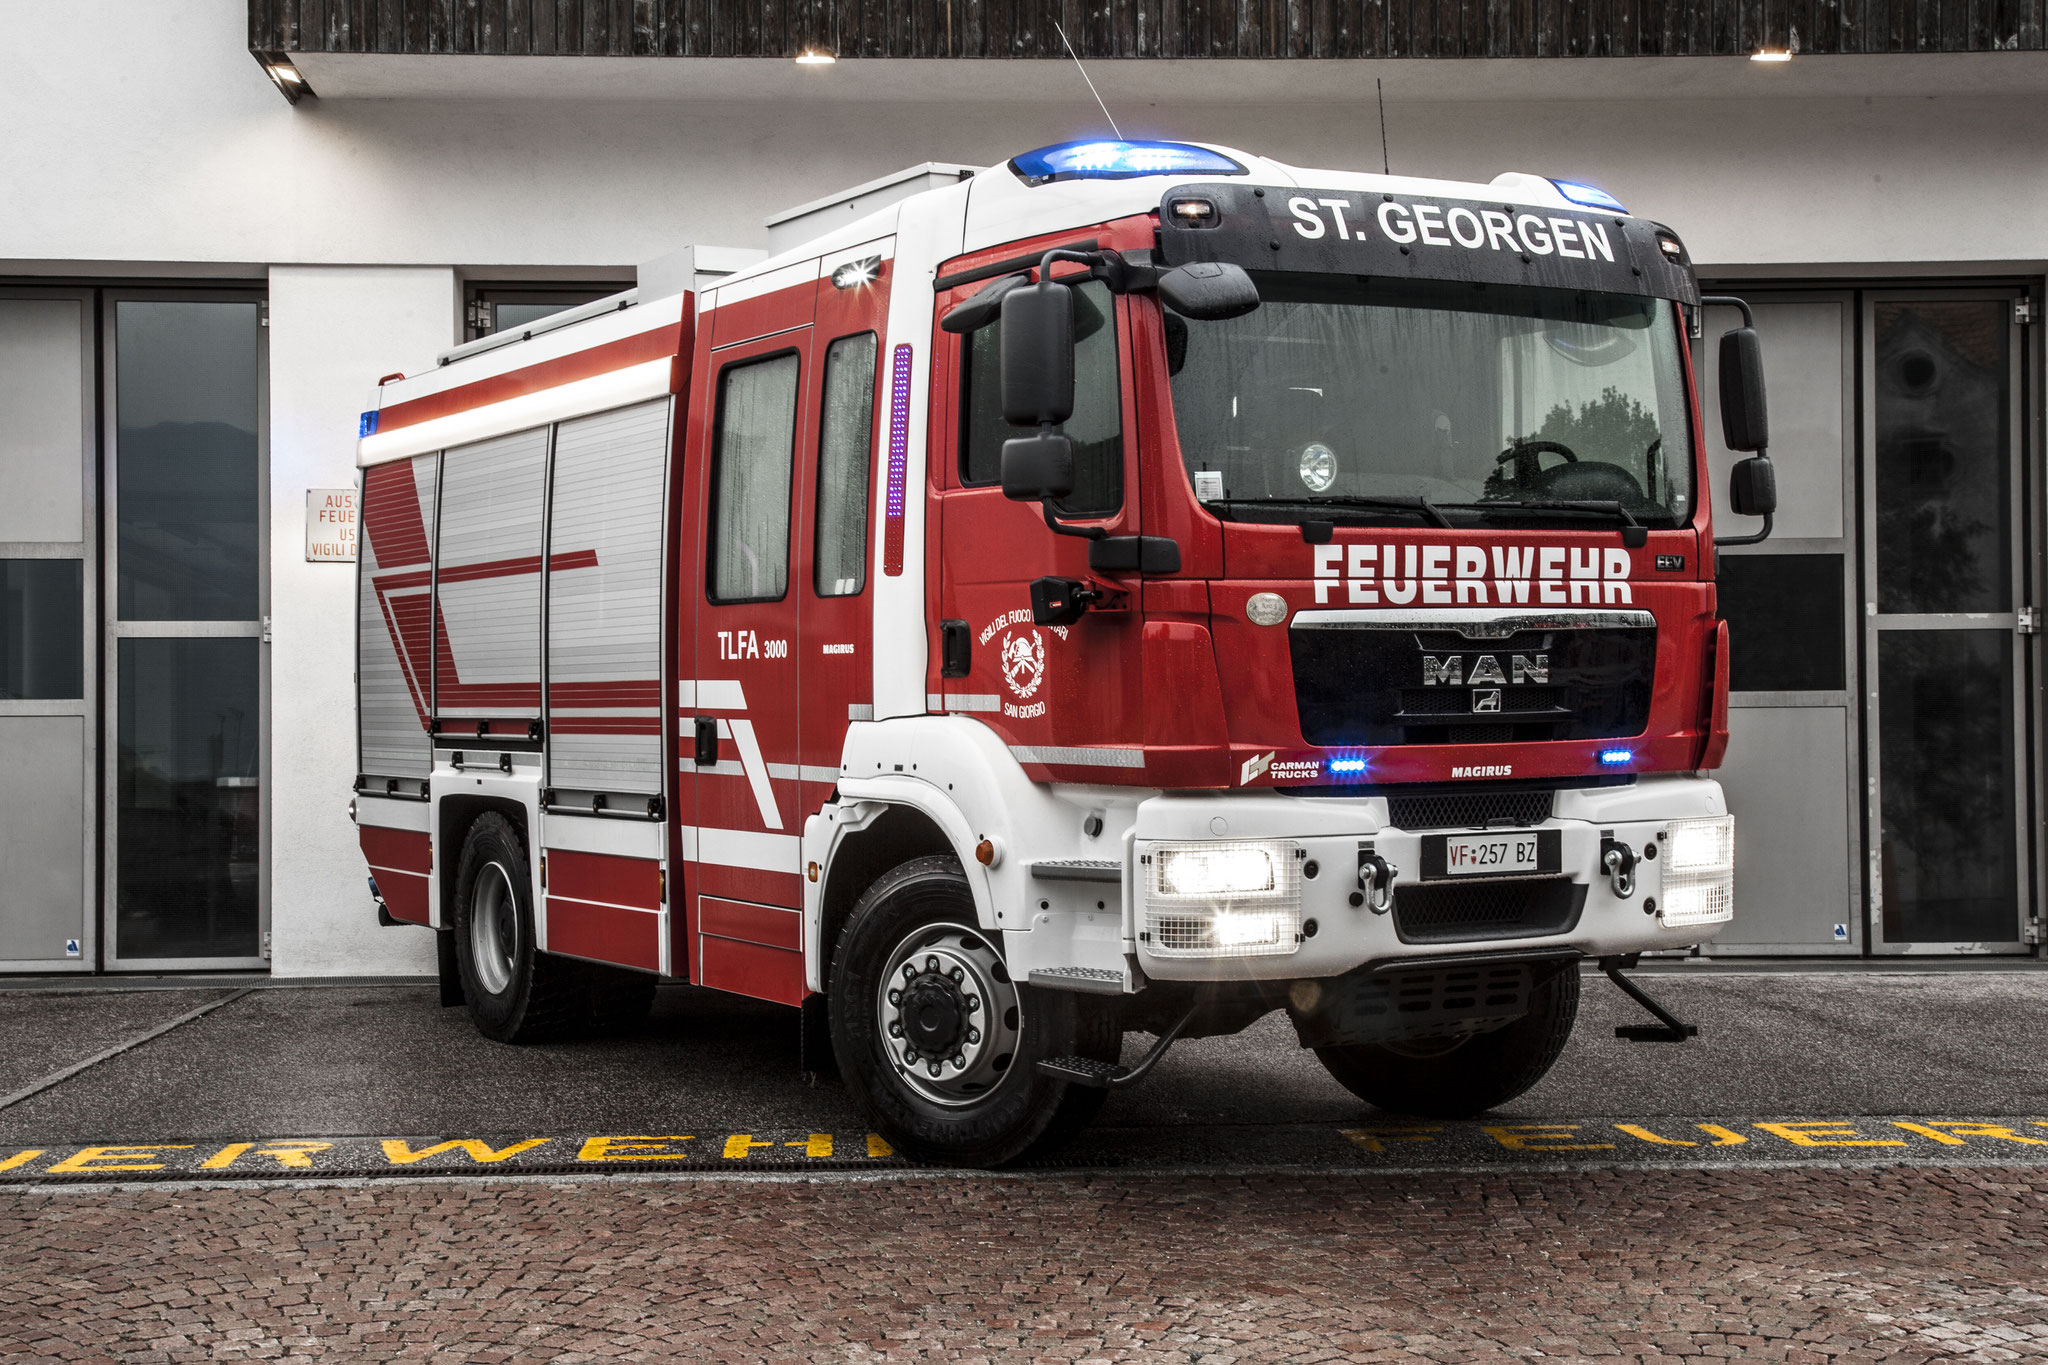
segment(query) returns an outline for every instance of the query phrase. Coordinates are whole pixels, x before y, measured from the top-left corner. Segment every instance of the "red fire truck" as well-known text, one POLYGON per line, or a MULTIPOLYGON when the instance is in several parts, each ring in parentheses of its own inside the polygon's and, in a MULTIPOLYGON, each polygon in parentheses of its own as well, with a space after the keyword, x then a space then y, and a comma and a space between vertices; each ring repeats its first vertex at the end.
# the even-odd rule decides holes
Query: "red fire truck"
MULTIPOLYGON (((436 930, 445 990, 490 1038, 513 1043, 637 1017, 667 979, 800 1008, 806 1049, 828 1053, 875 1127, 909 1155, 974 1165, 1008 1163, 1060 1143, 1178 1039, 1234 1032, 1279 1009, 1339 1083, 1375 1106, 1420 1115, 1471 1115, 1523 1092, 1553 1064, 1575 1020, 1583 960, 1597 963, 1663 1020, 1635 1037, 1689 1033, 1619 974, 1641 953, 1700 944, 1732 915, 1733 823, 1714 779, 1727 739, 1728 632, 1715 616, 1714 543, 1693 342, 1702 300, 1682 241, 1590 186, 1516 173, 1478 184, 1296 168, 1224 147, 1102 141, 1047 147, 900 203, 693 293, 642 288, 445 354, 433 369, 383 381, 363 421, 356 817, 381 917, 436 930), (1126 1066, 1127 1032, 1157 1040, 1126 1066)), ((1773 510, 1756 335, 1746 326, 1720 339, 1721 406, 1739 513, 1773 510)))

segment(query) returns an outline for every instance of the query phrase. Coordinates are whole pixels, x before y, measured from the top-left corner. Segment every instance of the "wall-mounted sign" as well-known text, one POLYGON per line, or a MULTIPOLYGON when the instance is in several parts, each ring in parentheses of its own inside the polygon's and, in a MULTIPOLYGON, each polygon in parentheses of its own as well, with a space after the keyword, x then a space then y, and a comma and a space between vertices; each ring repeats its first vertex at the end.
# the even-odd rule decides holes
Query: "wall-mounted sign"
POLYGON ((331 562, 354 563, 357 558, 357 490, 353 488, 308 489, 307 500, 305 556, 308 562, 331 562))

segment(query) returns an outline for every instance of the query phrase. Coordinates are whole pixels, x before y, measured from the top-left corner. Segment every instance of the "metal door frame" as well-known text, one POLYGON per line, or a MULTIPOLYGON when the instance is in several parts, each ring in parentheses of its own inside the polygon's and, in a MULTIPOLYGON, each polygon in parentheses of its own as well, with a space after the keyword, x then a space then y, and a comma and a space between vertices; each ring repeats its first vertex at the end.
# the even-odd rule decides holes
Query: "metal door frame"
MULTIPOLYGON (((1870 939, 1862 855, 1863 740, 1857 703, 1862 675, 1860 655, 1862 571, 1858 537, 1861 523, 1857 474, 1861 462, 1858 382, 1862 341, 1862 292, 1854 283, 1830 287, 1823 281, 1787 287, 1769 282, 1723 284, 1716 280, 1712 292, 1737 294, 1756 304, 1834 303, 1842 308, 1840 413, 1842 437, 1839 468, 1841 533, 1838 538, 1772 536, 1763 546, 1715 550, 1728 557, 1804 554, 1839 554, 1843 563, 1843 689, 1730 692, 1730 712, 1752 708, 1837 709, 1844 716, 1848 762, 1842 789, 1849 843, 1842 866, 1846 886, 1849 941, 1824 945, 1709 943, 1699 948, 1700 956, 1730 958, 1776 956, 1847 958, 1862 956, 1870 939)), ((1747 527, 1719 526, 1720 490, 1701 490, 1700 497, 1715 499, 1718 532, 1737 533, 1747 527)), ((1713 395, 1701 392, 1702 422, 1714 423, 1713 395)), ((1693 344, 1700 351, 1717 340, 1710 334, 1693 344)), ((1704 376, 1704 368, 1696 359, 1695 372, 1704 376)))
POLYGON ((75 716, 82 721, 83 751, 82 793, 86 827, 82 847, 82 884, 84 891, 79 956, 0 961, 0 972, 91 973, 99 966, 101 908, 104 903, 98 873, 102 844, 99 728, 97 722, 103 694, 100 688, 101 582, 98 551, 101 504, 97 462, 100 443, 97 371, 99 315, 95 289, 87 286, 51 287, 12 284, 0 286, 0 299, 71 300, 81 305, 81 395, 83 443, 79 465, 82 488, 80 542, 0 542, 0 559, 81 560, 83 612, 81 697, 76 700, 0 700, 0 716, 75 716))
POLYGON ((106 417, 101 445, 101 598, 103 606, 100 815, 102 964, 109 971, 170 971, 268 968, 271 925, 271 740, 272 736, 271 663, 267 645, 270 614, 270 424, 267 290, 259 288, 108 288, 99 291, 100 395, 106 417), (121 958, 118 941, 117 797, 119 642, 128 638, 255 638, 258 646, 258 955, 243 957, 121 958), (123 622, 118 610, 118 516, 117 305, 125 301, 255 303, 259 308, 257 362, 257 619, 251 621, 123 622))
POLYGON ((1863 492, 1858 522, 1865 551, 1861 571, 1864 741, 1865 919, 1870 956, 2025 954, 2030 950, 2027 940, 2037 869, 2033 868, 2031 829, 2038 769, 2029 759, 2034 729, 2028 703, 2030 676, 2038 672, 2038 638, 2018 634, 2019 610, 2031 601, 2031 547, 2035 541, 2026 467, 2031 444, 2027 418, 2030 393, 2022 328, 2015 313, 2026 287, 2017 283, 2005 286, 1873 286, 1859 289, 1861 447, 1858 453, 1858 473, 1863 492), (2014 634, 2012 700, 2016 745, 2014 788, 2016 881, 2022 900, 2013 906, 2013 938, 1975 942, 1940 941, 1888 944, 1883 941, 1882 829, 1878 650, 1881 633, 1888 630, 1983 630, 2002 628, 2014 634), (2008 483, 2010 550, 2010 610, 1998 613, 1879 613, 1877 609, 1875 308, 1879 302, 2003 301, 2008 307, 2008 483))

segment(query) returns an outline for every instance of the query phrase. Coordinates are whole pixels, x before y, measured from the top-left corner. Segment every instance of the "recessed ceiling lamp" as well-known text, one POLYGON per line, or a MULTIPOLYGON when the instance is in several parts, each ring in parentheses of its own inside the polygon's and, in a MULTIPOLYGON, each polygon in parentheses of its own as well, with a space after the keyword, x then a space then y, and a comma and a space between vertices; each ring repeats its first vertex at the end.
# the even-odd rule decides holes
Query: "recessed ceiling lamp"
POLYGON ((825 66, 834 64, 836 60, 835 54, 815 46, 811 46, 802 50, 794 59, 797 64, 809 66, 825 66))
POLYGON ((1790 50, 1782 49, 1761 49, 1751 55, 1752 62, 1773 63, 1783 63, 1791 61, 1793 55, 1790 50))

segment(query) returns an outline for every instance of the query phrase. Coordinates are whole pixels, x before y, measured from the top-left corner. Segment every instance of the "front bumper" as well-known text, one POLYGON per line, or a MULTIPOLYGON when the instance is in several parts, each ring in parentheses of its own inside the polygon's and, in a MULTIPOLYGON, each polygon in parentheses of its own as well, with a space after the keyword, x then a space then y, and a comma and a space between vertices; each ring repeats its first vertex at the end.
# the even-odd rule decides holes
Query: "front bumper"
POLYGON ((1674 925, 1662 913, 1669 856, 1661 836, 1674 821, 1726 815, 1725 800, 1717 781, 1687 775, 1654 775, 1625 786, 1559 790, 1549 819, 1529 829, 1555 832, 1558 871, 1545 877, 1422 879, 1424 842, 1447 831, 1394 828, 1384 798, 1299 797, 1270 792, 1155 797, 1139 805, 1131 834, 1126 921, 1142 973, 1156 980, 1284 980, 1336 977, 1369 962, 1522 949, 1569 948, 1594 956, 1687 948, 1710 939, 1726 921, 1674 925), (1153 851, 1201 841, 1241 843, 1285 839, 1295 848, 1299 908, 1292 919, 1272 915, 1274 933, 1265 933, 1257 902, 1230 902, 1244 913, 1227 936, 1246 946, 1235 952, 1227 942, 1193 953, 1174 918, 1161 915, 1151 868, 1153 851), (1361 893, 1358 869, 1368 850, 1396 870, 1385 898, 1361 893), (1633 885, 1619 895, 1604 855, 1617 848, 1629 851, 1633 885), (1519 922, 1502 924, 1504 903, 1519 922))

